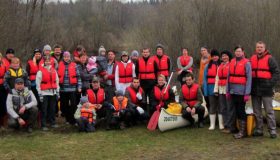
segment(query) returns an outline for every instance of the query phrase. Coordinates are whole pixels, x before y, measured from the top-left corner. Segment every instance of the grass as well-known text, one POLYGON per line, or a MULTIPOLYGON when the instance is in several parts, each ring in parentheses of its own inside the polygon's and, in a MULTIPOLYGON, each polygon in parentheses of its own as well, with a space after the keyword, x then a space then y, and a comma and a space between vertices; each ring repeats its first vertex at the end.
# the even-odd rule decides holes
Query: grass
POLYGON ((277 139, 270 139, 267 131, 264 137, 249 137, 237 140, 233 138, 231 134, 227 134, 221 133, 217 126, 215 131, 209 131, 207 125, 203 128, 182 128, 166 132, 162 132, 158 130, 152 131, 146 129, 146 124, 141 123, 140 125, 132 128, 127 128, 124 130, 118 130, 106 131, 105 126, 101 126, 93 133, 89 133, 79 134, 76 128, 69 126, 62 125, 59 129, 54 129, 49 132, 43 132, 37 127, 32 134, 27 134, 24 130, 20 131, 14 131, 11 129, 2 130, 0 138, 1 149, 0 154, 1 159, 90 159, 280 159, 279 133, 277 139))

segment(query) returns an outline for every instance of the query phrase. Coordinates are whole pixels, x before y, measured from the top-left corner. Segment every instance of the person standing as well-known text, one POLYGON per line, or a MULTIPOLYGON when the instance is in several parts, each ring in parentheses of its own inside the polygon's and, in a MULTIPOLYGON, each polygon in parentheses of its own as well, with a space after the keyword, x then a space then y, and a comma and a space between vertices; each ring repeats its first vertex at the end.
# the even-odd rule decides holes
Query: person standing
POLYGON ((263 136, 263 127, 262 108, 262 104, 263 104, 265 111, 267 119, 267 128, 269 132, 272 139, 277 138, 276 124, 275 119, 274 110, 272 104, 272 97, 274 94, 273 88, 279 78, 279 70, 278 65, 275 59, 266 48, 265 42, 260 41, 256 43, 256 49, 255 54, 251 57, 252 73, 252 86, 251 95, 254 114, 256 118, 257 130, 252 136, 263 136))
POLYGON ((10 48, 6 50, 6 56, 3 60, 3 62, 4 62, 6 66, 6 70, 9 70, 11 61, 14 57, 15 53, 15 51, 11 48, 10 48))
POLYGON ((137 50, 133 50, 131 54, 131 60, 130 58, 131 62, 135 65, 138 61, 139 57, 139 54, 137 50))
POLYGON ((236 110, 236 114, 239 123, 240 129, 238 133, 233 135, 236 139, 239 139, 247 136, 247 115, 245 111, 245 107, 246 103, 249 99, 250 91, 251 93, 252 77, 252 72, 251 65, 250 61, 246 58, 245 57, 244 52, 245 54, 243 47, 239 45, 237 45, 234 50, 236 58, 232 59, 230 63, 228 77, 227 76, 226 94, 226 98, 228 101, 231 97, 233 102, 236 110))
POLYGON ((166 55, 162 54, 164 53, 164 49, 162 45, 160 44, 159 43, 156 47, 156 55, 153 57, 155 61, 157 64, 157 68, 158 68, 157 72, 157 76, 159 76, 161 74, 165 76, 166 78, 166 80, 167 82, 172 71, 172 64, 170 58, 166 55))
POLYGON ((3 126, 4 122, 4 118, 6 115, 6 106, 7 92, 3 85, 4 77, 5 73, 7 70, 5 62, 4 63, 2 55, 0 52, 0 129, 3 126))
POLYGON ((43 56, 49 56, 51 60, 51 64, 53 68, 57 70, 58 66, 58 63, 55 59, 51 54, 51 47, 49 45, 45 45, 43 49, 43 56))
POLYGON ((54 52, 51 56, 56 60, 58 64, 63 60, 62 50, 62 46, 58 45, 55 45, 53 48, 54 52))
POLYGON ((185 80, 184 82, 183 79, 188 73, 192 73, 192 67, 191 67, 193 63, 193 59, 192 57, 188 55, 188 50, 185 46, 182 51, 183 55, 177 58, 179 59, 177 59, 178 73, 177 80, 180 82, 181 86, 185 84, 185 80))

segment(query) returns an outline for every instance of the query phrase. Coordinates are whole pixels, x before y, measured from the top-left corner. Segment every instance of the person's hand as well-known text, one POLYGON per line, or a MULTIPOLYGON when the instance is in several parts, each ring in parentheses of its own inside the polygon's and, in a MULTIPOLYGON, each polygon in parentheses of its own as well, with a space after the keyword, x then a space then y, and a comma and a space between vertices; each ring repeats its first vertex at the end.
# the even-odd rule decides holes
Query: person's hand
POLYGON ((160 102, 159 104, 162 108, 164 106, 164 102, 160 102))
POLYGON ((60 96, 57 92, 56 97, 57 102, 60 98, 60 96))
POLYGON ((230 93, 226 93, 226 99, 229 100, 230 98, 230 93))
POLYGON ((24 120, 20 118, 18 121, 18 122, 21 126, 25 124, 25 121, 24 120))
POLYGON ((194 72, 192 70, 188 70, 186 71, 192 74, 194 72))
POLYGON ((214 93, 215 96, 218 96, 218 93, 214 93))
POLYGON ((108 79, 108 75, 107 74, 103 76, 103 79, 106 80, 108 79))
POLYGON ((194 106, 191 111, 191 115, 193 116, 195 114, 196 110, 196 108, 194 106))
POLYGON ((120 114, 124 114, 126 110, 125 108, 120 110, 120 114))
POLYGON ((25 106, 22 106, 19 111, 19 114, 23 114, 25 112, 26 108, 25 106))
POLYGON ((245 95, 244 98, 244 102, 250 101, 249 100, 249 95, 245 95))
POLYGON ((157 111, 158 110, 161 108, 158 104, 156 107, 157 111))
POLYGON ((140 100, 142 100, 142 95, 138 92, 136 95, 136 97, 140 100))
POLYGON ((102 104, 97 104, 97 106, 96 106, 99 111, 102 107, 102 104))
POLYGON ((78 88, 78 92, 81 92, 83 90, 80 88, 78 88))
POLYGON ((192 111, 190 107, 188 107, 187 106, 186 111, 190 113, 192 111))
POLYGON ((178 71, 178 75, 180 75, 181 74, 183 70, 182 69, 178 71))
POLYGON ((108 108, 114 110, 115 112, 115 108, 112 104, 108 103, 108 108))
POLYGON ((86 121, 88 121, 88 118, 83 116, 80 116, 81 120, 86 121))
POLYGON ((144 113, 144 110, 140 107, 138 107, 136 108, 140 115, 144 113))
POLYGON ((43 104, 43 97, 40 93, 39 98, 41 103, 42 102, 43 104))

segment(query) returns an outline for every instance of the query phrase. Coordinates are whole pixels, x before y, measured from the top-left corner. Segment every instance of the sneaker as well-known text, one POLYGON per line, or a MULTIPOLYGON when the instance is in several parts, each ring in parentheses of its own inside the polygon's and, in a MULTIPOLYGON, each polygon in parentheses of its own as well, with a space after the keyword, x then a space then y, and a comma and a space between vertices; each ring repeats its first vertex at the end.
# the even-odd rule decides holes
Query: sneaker
POLYGON ((198 128, 203 128, 204 126, 203 127, 203 122, 199 122, 198 124, 198 128))
POLYGON ((42 127, 42 131, 48 131, 50 130, 46 127, 42 127))
POLYGON ((270 134, 270 138, 273 139, 277 138, 277 135, 275 134, 270 134))
POLYGON ((53 124, 55 125, 52 125, 49 127, 53 128, 57 128, 61 127, 57 124, 53 124))
POLYGON ((263 136, 263 133, 256 132, 251 135, 253 136, 263 136))
POLYGON ((27 129, 27 133, 32 133, 33 131, 31 127, 28 127, 27 129))

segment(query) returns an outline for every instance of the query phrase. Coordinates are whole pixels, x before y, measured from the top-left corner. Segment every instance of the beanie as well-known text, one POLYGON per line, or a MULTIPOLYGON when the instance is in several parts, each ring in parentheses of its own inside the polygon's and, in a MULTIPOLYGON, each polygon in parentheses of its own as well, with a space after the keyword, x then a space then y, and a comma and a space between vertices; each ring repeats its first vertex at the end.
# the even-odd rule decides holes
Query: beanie
POLYGON ((131 56, 131 57, 135 56, 139 57, 139 55, 138 51, 134 50, 133 49, 131 56))
POLYGON ((99 56, 102 52, 106 52, 105 48, 103 47, 105 46, 100 46, 99 51, 98 49, 99 56))
POLYGON ((116 95, 116 97, 120 96, 124 96, 124 94, 122 90, 117 90, 116 95))
POLYGON ((158 48, 162 48, 160 49, 164 50, 163 46, 160 44, 159 43, 156 47, 156 51, 158 48))
POLYGON ((80 102, 82 105, 87 102, 89 102, 88 98, 86 97, 88 96, 84 96, 80 98, 80 102))
POLYGON ((225 50, 221 52, 221 57, 224 53, 225 54, 229 57, 229 60, 230 62, 233 57, 230 51, 226 50, 225 50))
POLYGON ((36 53, 40 53, 41 55, 41 50, 39 49, 35 49, 33 53, 34 53, 35 56, 36 53))
POLYGON ((45 45, 43 49, 43 52, 49 50, 47 51, 51 51, 51 47, 49 45, 45 45))
POLYGON ((214 50, 211 51, 211 57, 215 56, 219 56, 220 58, 220 55, 218 51, 214 49, 214 50))
POLYGON ((128 52, 126 51, 122 51, 121 56, 128 56, 128 52))
POLYGON ((70 56, 70 53, 67 51, 66 50, 63 54, 63 57, 68 56, 70 56))
POLYGON ((10 48, 6 50, 6 54, 11 53, 15 54, 14 50, 11 48, 10 48))

